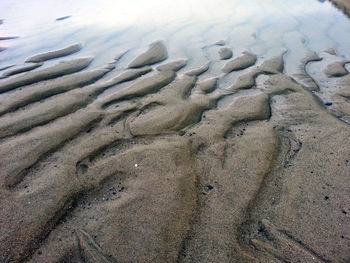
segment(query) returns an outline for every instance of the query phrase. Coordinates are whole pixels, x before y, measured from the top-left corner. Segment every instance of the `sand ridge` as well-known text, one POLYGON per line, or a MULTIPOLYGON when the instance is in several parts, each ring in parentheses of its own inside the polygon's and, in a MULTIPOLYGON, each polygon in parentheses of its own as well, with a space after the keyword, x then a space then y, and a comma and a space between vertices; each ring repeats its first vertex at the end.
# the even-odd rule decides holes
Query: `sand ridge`
POLYGON ((82 49, 82 45, 78 43, 79 44, 74 44, 63 48, 59 50, 51 51, 40 54, 38 54, 28 58, 25 62, 33 62, 31 63, 43 62, 52 59, 66 56, 77 52, 81 50, 82 49))
MULTIPOLYGON (((298 74, 290 77, 284 73, 284 51, 258 62, 255 54, 246 52, 225 62, 222 75, 210 77, 206 75, 219 61, 210 60, 195 68, 187 69, 187 58, 177 58, 167 61, 167 48, 164 41, 157 41, 150 44, 147 51, 137 56, 122 70, 116 68, 123 54, 101 68, 89 69, 93 58, 66 59, 46 68, 44 63, 37 68, 25 66, 25 70, 7 69, 0 83, 0 260, 4 262, 317 262, 346 262, 349 239, 347 200, 350 186, 346 183, 350 152, 350 125, 335 117, 311 91, 318 89, 317 83, 308 74, 306 64, 322 60, 319 55, 311 51, 301 63, 298 74), (233 72, 238 73, 233 82, 220 87, 220 80, 233 72), (219 108, 219 100, 230 98, 228 105, 219 108)), ((337 77, 342 83, 337 96, 349 99, 349 73, 345 72, 337 77)), ((59 50, 46 53, 51 57, 69 55, 59 50)), ((226 45, 222 40, 216 45, 226 45)))

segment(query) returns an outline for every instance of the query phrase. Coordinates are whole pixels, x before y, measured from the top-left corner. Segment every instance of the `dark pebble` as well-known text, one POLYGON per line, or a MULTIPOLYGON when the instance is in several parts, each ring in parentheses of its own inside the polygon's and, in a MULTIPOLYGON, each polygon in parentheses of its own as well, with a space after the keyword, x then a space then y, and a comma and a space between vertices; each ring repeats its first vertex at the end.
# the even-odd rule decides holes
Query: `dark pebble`
POLYGON ((185 131, 180 131, 179 134, 181 136, 185 135, 185 131))
POLYGON ((327 102, 323 105, 328 106, 330 106, 334 103, 330 102, 327 102))
POLYGON ((55 20, 57 21, 61 21, 69 18, 72 16, 63 16, 65 17, 60 17, 55 20))
POLYGON ((211 190, 214 188, 212 185, 207 185, 208 189, 211 190))
POLYGON ((326 196, 325 195, 324 200, 328 200, 329 198, 330 197, 326 196))

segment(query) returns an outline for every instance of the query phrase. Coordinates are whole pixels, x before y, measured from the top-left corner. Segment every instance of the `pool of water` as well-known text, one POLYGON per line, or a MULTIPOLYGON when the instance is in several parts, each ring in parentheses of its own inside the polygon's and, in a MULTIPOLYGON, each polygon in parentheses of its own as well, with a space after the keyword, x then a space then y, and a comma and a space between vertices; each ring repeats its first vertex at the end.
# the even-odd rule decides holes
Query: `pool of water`
POLYGON ((131 49, 125 60, 139 52, 138 48, 144 48, 148 43, 160 38, 166 41, 170 57, 180 57, 197 58, 189 63, 199 63, 210 56, 210 49, 202 48, 223 39, 236 55, 245 50, 255 53, 260 57, 268 57, 284 49, 289 50, 285 57, 287 73, 293 73, 298 62, 304 55, 304 51, 309 49, 320 52, 327 48, 334 48, 341 57, 349 58, 350 50, 350 29, 349 19, 328 1, 304 0, 287 1, 283 0, 216 1, 204 0, 158 1, 136 0, 131 1, 93 0, 64 1, 44 0, 31 1, 17 0, 1 0, 0 5, 0 19, 4 20, 0 28, 0 36, 19 36, 19 38, 0 42, 7 50, 0 53, 0 67, 10 64, 20 64, 31 54, 64 47, 72 43, 79 42, 84 44, 84 49, 74 56, 91 55, 95 57, 94 67, 114 58, 116 54, 131 49), (67 16, 71 16, 61 20, 55 20, 67 16))

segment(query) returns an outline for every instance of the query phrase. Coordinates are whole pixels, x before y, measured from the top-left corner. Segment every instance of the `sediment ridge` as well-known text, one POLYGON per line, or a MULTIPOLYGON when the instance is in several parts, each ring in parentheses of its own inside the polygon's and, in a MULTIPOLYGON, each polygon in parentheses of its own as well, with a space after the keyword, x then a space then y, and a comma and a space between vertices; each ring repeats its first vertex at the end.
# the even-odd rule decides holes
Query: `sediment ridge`
MULTIPOLYGON (((220 58, 224 60, 223 75, 207 77, 206 73, 219 61, 211 60, 196 68, 188 68, 187 58, 178 58, 167 61, 168 53, 165 41, 156 41, 129 62, 127 68, 115 70, 118 60, 96 69, 88 69, 93 58, 63 58, 83 48, 78 45, 30 57, 27 61, 36 63, 3 70, 0 88, 0 262, 245 262, 347 262, 350 237, 348 200, 350 190, 347 181, 349 168, 350 144, 350 125, 333 115, 313 92, 318 90, 317 82, 308 74, 306 64, 317 63, 323 58, 311 50, 302 61, 297 74, 290 77, 283 72, 285 51, 258 62, 255 54, 246 51, 240 54, 221 48, 220 58), (220 85, 220 80, 234 72, 238 76, 226 86, 220 85), (64 59, 49 67, 44 64, 47 59, 60 58, 64 59), (222 99, 229 101, 223 106, 219 106, 222 99)), ((344 68, 345 60, 336 65, 325 66, 324 71, 329 78, 338 77, 342 84, 336 96, 349 99, 349 74, 344 68)), ((217 45, 224 46, 226 42, 218 41, 217 45)))

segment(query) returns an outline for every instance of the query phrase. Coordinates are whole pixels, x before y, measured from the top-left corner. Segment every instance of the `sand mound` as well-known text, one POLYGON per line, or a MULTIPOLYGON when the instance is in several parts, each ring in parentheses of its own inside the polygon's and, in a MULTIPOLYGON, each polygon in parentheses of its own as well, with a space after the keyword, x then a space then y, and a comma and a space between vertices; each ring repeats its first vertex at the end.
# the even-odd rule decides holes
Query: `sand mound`
POLYGON ((138 56, 130 63, 128 67, 131 68, 136 68, 148 65, 151 65, 155 63, 160 62, 166 59, 168 55, 167 54, 167 50, 164 42, 162 41, 157 41, 150 44, 147 51, 143 53, 138 56))
POLYGON ((229 59, 233 56, 233 53, 230 48, 224 47, 223 47, 219 49, 219 53, 220 59, 224 60, 229 59))
POLYGON ((249 67, 255 64, 257 59, 256 55, 252 54, 248 52, 244 52, 241 56, 228 61, 222 69, 223 72, 225 73, 229 73, 233 71, 241 70, 249 67))
POLYGON ((332 77, 340 77, 348 74, 349 73, 345 67, 346 64, 350 62, 349 60, 342 60, 344 61, 340 61, 329 64, 324 70, 324 72, 329 78, 332 77))

